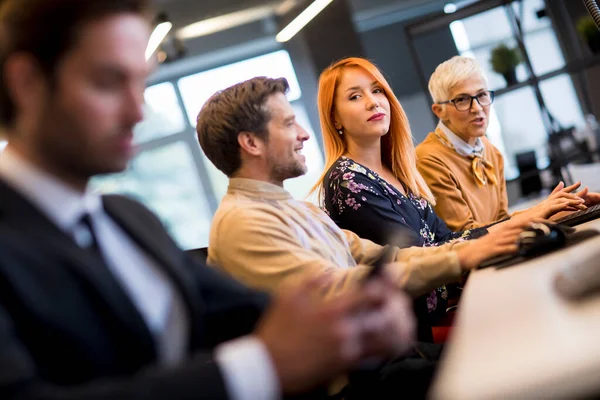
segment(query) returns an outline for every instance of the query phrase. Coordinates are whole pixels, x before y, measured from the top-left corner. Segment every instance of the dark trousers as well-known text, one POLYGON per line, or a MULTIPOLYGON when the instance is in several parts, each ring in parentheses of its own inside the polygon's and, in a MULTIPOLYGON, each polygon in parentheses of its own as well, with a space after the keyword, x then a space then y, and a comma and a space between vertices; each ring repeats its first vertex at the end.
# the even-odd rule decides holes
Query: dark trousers
POLYGON ((377 368, 366 370, 356 371, 350 375, 350 384, 345 388, 341 398, 345 400, 366 400, 375 399, 379 400, 394 399, 425 399, 431 385, 442 351, 443 345, 427 343, 418 343, 416 349, 405 355, 392 360, 377 368))
POLYGON ((334 396, 328 396, 325 387, 304 395, 286 396, 285 400, 371 400, 424 399, 431 385, 442 350, 442 345, 418 342, 413 350, 402 356, 377 366, 365 366, 359 370, 352 372, 349 377, 349 384, 338 394, 334 396))

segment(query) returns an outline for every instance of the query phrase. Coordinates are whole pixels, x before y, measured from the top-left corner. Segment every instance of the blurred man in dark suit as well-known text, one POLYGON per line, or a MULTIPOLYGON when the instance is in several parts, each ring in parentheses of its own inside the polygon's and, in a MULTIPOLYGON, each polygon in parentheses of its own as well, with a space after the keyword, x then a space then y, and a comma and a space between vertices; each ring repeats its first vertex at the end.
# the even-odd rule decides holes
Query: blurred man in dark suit
POLYGON ((408 303, 385 279, 378 279, 326 302, 310 294, 326 283, 315 279, 296 286, 272 300, 188 259, 164 230, 158 219, 143 206, 122 196, 97 196, 86 189, 93 175, 122 171, 133 154, 133 128, 142 118, 143 93, 149 68, 144 55, 150 31, 145 0, 6 0, 0 4, 0 119, 9 144, 0 157, 0 399, 190 399, 194 398, 273 399, 286 394, 299 394, 317 388, 371 356, 384 357, 403 352, 412 340, 413 323, 408 303))

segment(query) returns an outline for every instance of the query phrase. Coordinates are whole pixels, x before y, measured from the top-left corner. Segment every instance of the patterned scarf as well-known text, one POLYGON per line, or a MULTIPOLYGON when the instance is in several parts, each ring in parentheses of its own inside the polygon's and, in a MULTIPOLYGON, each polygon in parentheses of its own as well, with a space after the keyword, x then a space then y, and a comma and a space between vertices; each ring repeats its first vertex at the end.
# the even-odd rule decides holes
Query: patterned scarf
POLYGON ((494 166, 484 158, 484 149, 482 145, 472 148, 469 153, 463 149, 459 149, 455 147, 444 132, 445 129, 449 129, 445 125, 441 127, 442 123, 441 121, 434 133, 443 144, 454 150, 461 155, 469 158, 472 160, 471 165, 472 171, 477 183, 480 187, 485 185, 489 182, 493 185, 497 185, 497 180, 495 175, 494 166))

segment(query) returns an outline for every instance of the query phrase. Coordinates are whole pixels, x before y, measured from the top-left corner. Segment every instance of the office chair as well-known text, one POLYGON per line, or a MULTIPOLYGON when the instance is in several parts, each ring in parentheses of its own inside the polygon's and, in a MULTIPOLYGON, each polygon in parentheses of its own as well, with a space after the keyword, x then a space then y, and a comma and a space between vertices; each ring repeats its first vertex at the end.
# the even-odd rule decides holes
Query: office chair
POLYGON ((186 253, 192 257, 192 258, 205 264, 208 256, 208 249, 209 248, 205 247, 203 248, 199 248, 187 250, 186 253))
POLYGON ((539 193, 542 189, 542 182, 540 176, 540 172, 537 166, 537 160, 535 151, 529 151, 516 154, 516 162, 520 174, 519 183, 522 196, 526 196, 539 193))

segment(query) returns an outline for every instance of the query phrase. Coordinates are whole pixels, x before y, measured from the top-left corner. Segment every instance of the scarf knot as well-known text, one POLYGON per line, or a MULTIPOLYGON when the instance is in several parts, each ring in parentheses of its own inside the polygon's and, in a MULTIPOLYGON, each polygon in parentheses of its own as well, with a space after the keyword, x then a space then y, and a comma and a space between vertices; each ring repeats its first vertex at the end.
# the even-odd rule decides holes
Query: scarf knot
POLYGON ((477 149, 472 149, 470 153, 458 150, 447 137, 443 130, 438 128, 434 133, 444 145, 454 150, 461 155, 471 159, 471 169, 477 183, 480 187, 485 186, 488 182, 493 185, 497 185, 497 180, 494 167, 490 162, 485 159, 484 154, 484 148, 477 149))

